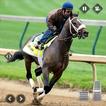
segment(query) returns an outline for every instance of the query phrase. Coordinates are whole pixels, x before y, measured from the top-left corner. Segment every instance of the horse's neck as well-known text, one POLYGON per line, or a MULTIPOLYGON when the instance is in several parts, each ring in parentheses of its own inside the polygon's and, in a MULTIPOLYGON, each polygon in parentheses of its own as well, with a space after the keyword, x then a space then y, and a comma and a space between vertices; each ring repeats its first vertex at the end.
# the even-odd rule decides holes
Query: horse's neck
POLYGON ((68 24, 64 25, 64 26, 59 36, 59 41, 63 43, 61 43, 62 45, 61 46, 66 49, 67 53, 69 51, 72 41, 72 37, 70 33, 69 26, 69 24, 68 24))
POLYGON ((59 36, 60 39, 65 39, 69 37, 70 33, 67 27, 66 28, 64 24, 64 27, 63 27, 61 32, 59 36))

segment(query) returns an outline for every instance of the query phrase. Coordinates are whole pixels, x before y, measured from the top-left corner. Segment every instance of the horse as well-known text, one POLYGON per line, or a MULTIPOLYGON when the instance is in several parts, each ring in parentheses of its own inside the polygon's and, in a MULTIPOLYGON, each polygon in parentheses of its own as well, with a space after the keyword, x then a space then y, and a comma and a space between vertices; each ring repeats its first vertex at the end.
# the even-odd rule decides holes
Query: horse
POLYGON ((37 36, 34 36, 30 37, 22 48, 18 51, 13 54, 8 60, 8 62, 12 62, 18 59, 20 60, 24 59, 25 63, 26 71, 26 77, 28 80, 32 88, 34 94, 36 92, 40 94, 37 96, 37 100, 41 100, 39 99, 42 98, 51 91, 51 90, 56 82, 59 80, 67 66, 69 61, 69 51, 74 38, 79 38, 79 39, 88 37, 88 33, 86 29, 86 26, 76 17, 69 17, 66 21, 60 33, 61 34, 56 35, 56 37, 53 41, 49 47, 45 48, 44 53, 43 51, 43 56, 42 60, 43 62, 41 67, 38 60, 39 59, 35 56, 32 56, 23 51, 24 46, 28 43, 27 42, 32 40, 37 36), (42 88, 41 87, 37 88, 32 78, 31 70, 31 66, 32 62, 34 62, 39 66, 36 70, 35 68, 35 74, 37 78, 42 74, 43 78, 43 84, 44 84, 42 88), (49 79, 49 74, 52 73, 53 73, 53 75, 51 79, 49 79))

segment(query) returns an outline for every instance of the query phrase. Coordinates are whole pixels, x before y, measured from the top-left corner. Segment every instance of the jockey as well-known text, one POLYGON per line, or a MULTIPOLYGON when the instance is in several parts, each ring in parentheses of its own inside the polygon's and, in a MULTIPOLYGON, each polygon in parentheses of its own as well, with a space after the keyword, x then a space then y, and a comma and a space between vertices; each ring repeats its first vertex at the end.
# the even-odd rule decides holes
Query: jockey
POLYGON ((55 12, 52 12, 52 13, 48 15, 47 20, 46 19, 48 28, 44 33, 44 34, 40 40, 41 41, 37 41, 39 42, 35 45, 35 49, 36 48, 42 49, 43 46, 46 41, 50 38, 51 38, 56 35, 60 33, 62 29, 65 22, 68 18, 73 16, 72 9, 73 11, 73 4, 70 2, 65 2, 62 6, 62 8, 60 9, 55 10, 55 12))

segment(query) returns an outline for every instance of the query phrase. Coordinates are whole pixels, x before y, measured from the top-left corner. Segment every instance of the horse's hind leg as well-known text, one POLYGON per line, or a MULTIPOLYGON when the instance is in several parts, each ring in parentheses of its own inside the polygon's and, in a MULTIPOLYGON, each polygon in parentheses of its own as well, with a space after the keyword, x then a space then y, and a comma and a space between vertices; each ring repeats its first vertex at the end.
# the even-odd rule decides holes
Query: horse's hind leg
POLYGON ((32 78, 31 69, 31 63, 30 59, 25 59, 25 63, 26 71, 26 77, 28 80, 31 86, 33 91, 34 91, 35 87, 35 84, 32 78))
POLYGON ((41 77, 42 72, 42 68, 41 67, 37 67, 37 69, 35 69, 35 73, 37 81, 39 88, 43 87, 43 83, 41 77))
POLYGON ((41 104, 40 103, 37 99, 37 96, 35 84, 32 78, 31 69, 31 65, 32 61, 29 59, 25 59, 25 63, 27 74, 26 72, 26 76, 28 80, 33 91, 33 94, 34 98, 32 102, 33 105, 37 104, 41 104))

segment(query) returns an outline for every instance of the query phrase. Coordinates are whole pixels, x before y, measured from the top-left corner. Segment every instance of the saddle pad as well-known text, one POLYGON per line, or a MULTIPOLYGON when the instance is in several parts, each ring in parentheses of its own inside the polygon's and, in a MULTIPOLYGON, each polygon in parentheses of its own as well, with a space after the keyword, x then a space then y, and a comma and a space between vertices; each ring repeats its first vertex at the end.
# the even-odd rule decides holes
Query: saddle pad
POLYGON ((32 41, 30 41, 24 46, 23 51, 29 55, 33 56, 38 58, 38 61, 41 67, 42 67, 42 62, 43 64, 42 60, 43 56, 43 51, 44 53, 45 48, 49 47, 53 41, 54 41, 57 36, 55 37, 46 44, 44 45, 44 49, 42 50, 36 49, 34 46, 37 40, 37 38, 36 38, 32 41))
POLYGON ((38 61, 41 67, 42 67, 42 60, 43 54, 43 50, 39 50, 34 47, 34 43, 30 42, 28 43, 24 46, 23 51, 29 55, 33 56, 38 58, 38 61))

